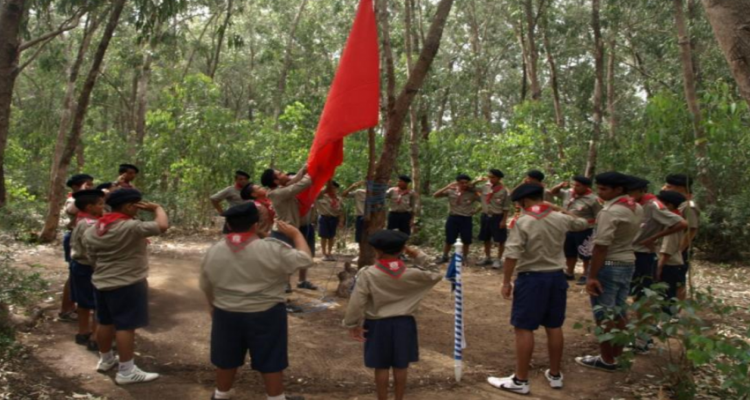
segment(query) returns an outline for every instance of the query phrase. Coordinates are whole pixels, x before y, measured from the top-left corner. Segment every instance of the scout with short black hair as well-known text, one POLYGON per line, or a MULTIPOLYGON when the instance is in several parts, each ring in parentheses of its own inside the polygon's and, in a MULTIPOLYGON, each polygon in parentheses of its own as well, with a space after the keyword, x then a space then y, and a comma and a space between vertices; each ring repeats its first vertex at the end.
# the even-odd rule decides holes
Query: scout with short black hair
POLYGON ((453 245, 460 235, 461 240, 464 245, 465 262, 468 264, 468 257, 470 253, 470 246, 472 242, 473 230, 473 215, 479 211, 474 204, 480 201, 480 197, 469 176, 465 174, 458 174, 454 182, 439 190, 432 195, 436 198, 447 197, 449 201, 449 215, 446 221, 445 228, 446 238, 442 256, 437 259, 437 262, 444 263, 449 261, 448 255, 453 245))
MULTIPOLYGON (((659 250, 659 256, 656 277, 657 281, 666 283, 668 287, 665 297, 669 300, 677 299, 680 288, 685 287, 687 280, 687 267, 682 256, 682 243, 686 234, 685 230, 681 229, 664 237, 659 250)), ((669 212, 681 218, 683 217, 678 207, 688 200, 683 194, 675 191, 660 191, 656 197, 665 204, 669 212)), ((666 312, 670 312, 669 307, 666 312)))
POLYGON ((584 271, 579 280, 578 285, 585 284, 591 253, 591 239, 596 218, 602 207, 592 189, 592 180, 586 176, 577 175, 572 178, 572 187, 568 190, 569 183, 565 181, 557 185, 550 190, 551 194, 562 199, 563 209, 587 220, 590 228, 577 232, 569 232, 566 236, 564 250, 567 266, 566 277, 569 281, 575 279, 574 270, 579 257, 583 263, 584 271))
POLYGON ((289 276, 298 270, 313 267, 313 261, 304 237, 297 228, 283 221, 277 221, 276 229, 292 241, 294 247, 274 238, 260 239, 257 234, 259 212, 253 201, 232 207, 223 213, 230 231, 224 238, 212 246, 206 254, 201 266, 200 287, 206 296, 212 318, 210 355, 212 364, 216 367, 216 387, 212 400, 229 399, 237 369, 243 365, 249 352, 251 361, 251 367, 262 375, 268 400, 301 400, 302 396, 284 396, 283 372, 288 366, 288 324, 285 303, 285 286, 289 276))
POLYGON ((376 265, 364 267, 359 273, 343 321, 343 326, 349 329, 351 338, 364 343, 364 362, 366 367, 375 369, 375 378, 378 400, 386 400, 388 395, 389 371, 393 370, 395 398, 399 400, 404 398, 409 364, 419 360, 419 352, 417 326, 414 316, 418 309, 420 302, 443 277, 438 267, 430 264, 426 255, 417 249, 404 246, 409 237, 404 232, 389 230, 381 230, 369 236, 368 243, 376 249, 376 265), (416 267, 407 267, 400 257, 403 251, 416 263, 416 267))
POLYGON ((365 181, 359 181, 346 188, 342 193, 343 198, 353 199, 355 204, 355 241, 361 246, 362 237, 364 232, 364 223, 366 207, 366 201, 367 193, 366 189, 361 188, 365 183, 365 181))
POLYGON ((513 299, 511 321, 515 329, 517 366, 514 374, 504 378, 490 377, 487 382, 497 388, 521 394, 530 393, 529 368, 534 347, 534 331, 544 325, 547 334, 549 346, 550 368, 545 371, 545 376, 552 388, 559 389, 563 388, 563 376, 561 370, 561 362, 563 351, 563 335, 562 326, 565 320, 568 284, 563 271, 563 246, 567 232, 584 230, 588 228, 587 220, 543 201, 545 189, 535 182, 519 185, 512 194, 512 200, 522 208, 522 214, 511 221, 509 238, 506 244, 506 254, 502 294, 505 299, 513 299), (518 274, 514 285, 510 283, 515 270, 518 274))
POLYGON ((78 332, 75 337, 75 343, 86 346, 90 351, 98 351, 96 340, 97 327, 95 318, 92 319, 91 311, 96 309, 95 296, 95 290, 92 282, 93 268, 83 242, 83 234, 89 227, 93 226, 104 213, 104 193, 100 190, 82 190, 73 194, 75 206, 79 211, 76 218, 75 226, 71 234, 70 288, 71 300, 77 304, 78 326, 78 332))
MULTIPOLYGON (((680 193, 686 197, 686 201, 681 204, 678 209, 688 224, 688 229, 683 239, 682 248, 682 254, 687 270, 690 271, 691 247, 694 239, 698 232, 700 224, 700 209, 693 199, 692 192, 693 179, 684 174, 671 174, 666 177, 666 184, 662 190, 673 191, 680 193)), ((677 297, 681 300, 685 300, 687 291, 685 286, 679 288, 677 297)))
POLYGON ((483 212, 481 218, 480 232, 478 238, 480 241, 484 242, 485 260, 479 265, 491 265, 495 268, 500 268, 500 264, 504 251, 505 243, 507 239, 507 220, 511 205, 510 194, 503 184, 504 173, 497 169, 490 169, 486 177, 481 180, 489 182, 481 187, 481 200, 483 212), (497 259, 493 262, 491 254, 493 241, 498 247, 497 259))
POLYGON ((118 171, 119 175, 117 181, 113 184, 118 188, 136 189, 133 183, 139 173, 139 168, 132 164, 119 164, 118 171))
POLYGON ((398 230, 410 236, 414 223, 414 207, 416 203, 416 193, 409 188, 413 180, 407 175, 400 175, 398 178, 397 186, 388 189, 386 195, 389 205, 389 212, 387 218, 387 229, 392 230, 398 230))
POLYGON ((267 196, 267 190, 259 185, 250 182, 241 189, 240 194, 243 202, 253 202, 258 210, 259 216, 257 231, 258 236, 262 238, 268 237, 274 222, 275 216, 275 212, 270 200, 267 196))
MULTIPOLYGON (((626 175, 618 172, 606 172, 596 176, 597 195, 604 201, 603 208, 597 216, 596 227, 593 238, 594 246, 586 286, 586 290, 590 297, 595 319, 606 332, 614 328, 625 329, 627 322, 627 299, 629 295, 631 282, 635 267, 635 257, 632 243, 639 230, 643 212, 642 207, 632 198, 627 195, 627 189, 632 185, 632 179, 626 175), (614 314, 614 322, 605 322, 605 318, 614 314)), ((609 340, 599 343, 600 355, 576 357, 575 361, 583 366, 611 372, 618 370, 617 359, 622 353, 623 347, 609 340)))
POLYGON ((334 261, 336 260, 332 253, 338 228, 343 225, 343 211, 341 201, 338 195, 338 190, 340 186, 335 180, 329 180, 326 184, 323 190, 317 198, 315 203, 315 207, 319 214, 318 225, 318 233, 321 239, 321 248, 324 256, 323 261, 334 261))
POLYGON ((218 192, 210 196, 210 201, 220 216, 224 211, 221 205, 222 201, 226 201, 230 207, 243 203, 240 191, 249 183, 250 175, 242 170, 236 170, 234 177, 234 184, 225 188, 218 192))
POLYGON ((97 318, 100 324, 97 339, 100 355, 97 367, 98 372, 105 372, 113 368, 118 362, 112 351, 112 341, 116 338, 119 356, 119 369, 115 379, 118 384, 126 384, 146 382, 157 379, 160 375, 142 371, 134 363, 135 330, 147 326, 149 322, 148 311, 148 286, 147 279, 149 270, 148 261, 147 238, 165 233, 169 227, 168 218, 162 207, 154 203, 143 202, 141 193, 134 189, 120 189, 111 193, 106 202, 112 209, 112 213, 105 215, 97 221, 96 225, 85 231, 83 241, 94 270, 92 280, 96 290, 97 318), (155 214, 154 221, 144 222, 134 218, 141 209, 155 214))

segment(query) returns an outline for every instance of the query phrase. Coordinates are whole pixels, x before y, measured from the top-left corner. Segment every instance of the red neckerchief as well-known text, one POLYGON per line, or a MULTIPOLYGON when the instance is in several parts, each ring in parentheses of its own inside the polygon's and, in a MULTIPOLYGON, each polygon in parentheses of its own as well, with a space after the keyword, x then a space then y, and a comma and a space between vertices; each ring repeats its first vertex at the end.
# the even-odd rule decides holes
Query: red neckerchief
POLYGON ((501 183, 498 184, 498 185, 491 188, 491 192, 486 196, 486 203, 490 203, 493 196, 498 192, 504 188, 503 184, 501 183))
POLYGON ((643 195, 641 199, 638 203, 644 206, 649 202, 653 202, 653 204, 655 204, 658 209, 662 210, 666 208, 662 202, 655 195, 648 193, 647 193, 643 195))
POLYGON ((265 198, 263 199, 255 199, 254 201, 256 205, 256 207, 259 206, 265 207, 268 212, 269 218, 272 222, 275 218, 276 214, 271 202, 269 198, 265 198))
POLYGON ((457 206, 461 205, 461 201, 463 196, 466 192, 467 191, 460 191, 459 189, 455 189, 455 190, 458 194, 458 196, 454 204, 456 206, 457 206))
POLYGON ((234 186, 237 190, 241 190, 244 186, 237 183, 235 183, 234 186))
POLYGON ((519 217, 519 215, 515 215, 508 224, 508 228, 513 229, 519 217))
POLYGON ((400 188, 397 188, 397 193, 396 204, 401 204, 402 202, 402 197, 406 195, 410 194, 410 190, 408 189, 402 192, 400 188))
POLYGON ((69 193, 67 194, 67 198, 71 198, 73 195, 72 191, 71 193, 69 193))
POLYGON ((338 197, 334 194, 327 193, 327 195, 329 198, 331 205, 334 210, 338 210, 339 208, 339 201, 338 197))
POLYGON ((524 209, 525 214, 531 216, 536 219, 542 219, 549 215, 552 211, 549 205, 545 204, 538 204, 540 205, 535 205, 524 209))
POLYGON ((233 253, 236 253, 242 250, 257 238, 254 232, 243 232, 239 233, 230 233, 225 236, 225 240, 228 246, 233 253))
POLYGON ((98 236, 101 236, 105 235, 109 229, 110 225, 121 220, 129 220, 134 217, 121 213, 117 212, 113 212, 108 214, 107 214, 98 219, 98 222, 96 226, 98 236))
POLYGON ((623 206, 629 209, 634 212, 636 208, 636 203, 634 199, 629 196, 622 196, 621 198, 617 200, 614 204, 623 206))
POLYGON ((405 265, 403 261, 399 259, 381 259, 376 261, 375 267, 385 273, 389 276, 394 279, 398 279, 402 276, 406 269, 405 265))
POLYGON ((91 214, 84 212, 78 212, 76 216, 76 223, 77 225, 79 221, 83 219, 89 220, 93 220, 95 221, 100 219, 100 217, 95 216, 91 214))
POLYGON ((682 213, 678 210, 680 209, 676 209, 672 210, 669 211, 671 211, 677 215, 682 217, 682 213))
POLYGON ((574 199, 575 199, 590 195, 593 193, 591 189, 589 188, 588 187, 584 194, 580 195, 578 195, 574 190, 570 191, 572 192, 571 198, 574 199))

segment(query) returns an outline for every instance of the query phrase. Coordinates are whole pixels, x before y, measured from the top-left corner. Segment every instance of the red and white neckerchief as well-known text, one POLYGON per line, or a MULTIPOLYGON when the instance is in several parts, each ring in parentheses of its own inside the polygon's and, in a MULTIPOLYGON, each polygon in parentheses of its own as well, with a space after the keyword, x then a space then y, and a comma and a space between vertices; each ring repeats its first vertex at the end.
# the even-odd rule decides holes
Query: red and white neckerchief
POLYGON ((269 219, 272 221, 275 219, 276 213, 273 207, 271 202, 269 198, 266 198, 262 199, 255 199, 254 202, 257 208, 258 207, 263 207, 267 210, 269 219))
POLYGON ((524 213, 536 219, 542 219, 549 215, 552 211, 549 205, 545 204, 539 204, 528 207, 524 209, 524 213))
POLYGON ((520 216, 519 214, 516 214, 511 220, 508 224, 508 228, 510 229, 514 228, 517 221, 520 216))
POLYGON ((580 195, 579 195, 574 191, 576 190, 571 190, 571 195, 565 208, 569 210, 572 205, 575 201, 576 199, 585 197, 586 196, 590 195, 594 192, 589 188, 588 187, 584 194, 580 195))
POLYGON ((95 224, 95 223, 101 218, 85 212, 78 212, 76 216, 76 225, 82 220, 86 221, 86 223, 90 226, 95 224))
POLYGON ((394 279, 398 279, 402 276, 406 269, 405 265, 403 261, 399 259, 381 259, 376 261, 375 267, 389 276, 394 279))
POLYGON ((68 199, 73 197, 73 193, 71 192, 72 193, 68 193, 67 196, 68 199))
POLYGON ((410 194, 410 190, 408 189, 402 192, 400 188, 397 188, 396 193, 397 193, 396 204, 399 204, 399 206, 402 202, 402 198, 405 196, 410 194))
POLYGON ((636 203, 634 199, 632 197, 628 196, 622 196, 616 201, 612 204, 623 206, 629 209, 634 212, 635 212, 636 207, 636 203))
POLYGON ((230 250, 234 253, 241 251, 257 238, 254 232, 242 232, 240 233, 230 233, 225 236, 225 240, 230 250))
POLYGON ((645 193, 647 194, 644 194, 639 202, 644 207, 647 203, 652 202, 659 210, 663 210, 667 208, 666 207, 655 195, 649 193, 645 193))
POLYGON ((121 213, 117 212, 113 212, 103 216, 99 218, 96 227, 96 229, 98 236, 102 236, 107 233, 111 225, 121 220, 129 220, 134 217, 121 213))
POLYGON ((334 210, 338 210, 340 207, 340 202, 338 198, 335 194, 332 194, 328 193, 327 195, 331 204, 331 206, 334 210))
POLYGON ((487 194, 486 198, 486 202, 488 205, 491 201, 493 196, 498 192, 504 188, 503 183, 502 185, 501 183, 496 186, 492 187, 490 193, 487 194))
POLYGON ((683 216, 682 211, 681 213, 679 209, 675 209, 673 210, 669 210, 672 212, 677 215, 681 217, 683 216))
POLYGON ((234 186, 237 190, 242 190, 242 189, 244 186, 238 183, 235 183, 234 186))

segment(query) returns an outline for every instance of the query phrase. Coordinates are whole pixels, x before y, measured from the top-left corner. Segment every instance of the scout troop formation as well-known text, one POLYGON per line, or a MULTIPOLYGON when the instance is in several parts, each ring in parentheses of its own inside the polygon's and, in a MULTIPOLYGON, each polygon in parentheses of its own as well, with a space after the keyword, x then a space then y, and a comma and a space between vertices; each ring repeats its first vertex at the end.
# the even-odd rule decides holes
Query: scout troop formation
MULTIPOLYGON (((529 171, 522 184, 511 190, 503 186, 503 171, 491 168, 486 177, 473 180, 463 173, 433 196, 449 200, 449 214, 445 226, 445 247, 437 263, 447 263, 452 246, 460 236, 468 255, 473 236, 473 215, 482 211, 479 240, 485 243, 482 264, 500 268, 504 255, 502 296, 512 301, 511 324, 515 327, 517 368, 509 377, 489 377, 488 382, 497 388, 521 394, 529 393, 529 366, 534 346, 534 331, 543 326, 547 332, 550 364, 544 375, 552 388, 563 388, 561 364, 568 285, 578 259, 585 261, 580 283, 585 284, 597 322, 606 330, 626 327, 628 295, 639 297, 654 280, 668 283, 667 298, 683 298, 691 241, 698 229, 699 211, 690 197, 691 180, 683 174, 670 175, 658 196, 647 193, 649 181, 615 172, 598 174, 593 181, 580 175, 547 190, 541 171, 529 171), (551 203, 553 196, 562 199, 562 208, 551 203)), ((201 267, 200 288, 205 293, 212 319, 211 362, 216 366, 216 388, 211 399, 229 399, 236 373, 250 352, 251 367, 262 375, 268 400, 302 399, 284 394, 283 372, 288 365, 286 293, 291 291, 290 276, 298 273, 297 289, 318 290, 307 278, 307 269, 313 266, 316 223, 324 261, 334 260, 333 243, 344 217, 342 199, 355 200, 355 235, 359 243, 363 232, 367 193, 359 181, 339 194, 339 183, 330 180, 309 212, 302 216, 296 196, 313 184, 304 167, 294 175, 270 168, 261 175, 261 186, 249 182, 249 174, 237 170, 234 184, 210 197, 213 206, 225 219, 224 238, 208 250, 201 267)), ((64 244, 71 271, 59 317, 72 320, 71 311, 76 310, 79 328, 76 342, 100 353, 97 370, 104 373, 117 366, 117 384, 145 382, 158 378, 158 374, 141 371, 134 363, 134 330, 148 326, 147 238, 168 230, 167 216, 160 206, 144 201, 132 183, 139 171, 135 166, 123 164, 117 181, 94 188, 91 175, 75 175, 67 182, 73 193, 64 209, 72 219, 64 244), (154 213, 154 221, 146 222, 134 218, 140 210, 154 213), (113 340, 119 356, 113 354, 113 340)), ((359 271, 343 322, 353 339, 364 342, 364 365, 374 369, 378 400, 386 399, 392 369, 396 399, 404 398, 408 365, 420 359, 415 315, 421 301, 444 275, 420 250, 405 245, 414 225, 415 194, 409 176, 400 176, 397 185, 385 192, 389 204, 388 227, 367 237, 377 252, 376 263, 359 271), (407 267, 405 255, 415 265, 407 267)), ((576 357, 579 365, 606 371, 615 371, 623 347, 607 341, 600 343, 599 354, 576 357)), ((650 342, 634 343, 635 350, 646 351, 650 342)))

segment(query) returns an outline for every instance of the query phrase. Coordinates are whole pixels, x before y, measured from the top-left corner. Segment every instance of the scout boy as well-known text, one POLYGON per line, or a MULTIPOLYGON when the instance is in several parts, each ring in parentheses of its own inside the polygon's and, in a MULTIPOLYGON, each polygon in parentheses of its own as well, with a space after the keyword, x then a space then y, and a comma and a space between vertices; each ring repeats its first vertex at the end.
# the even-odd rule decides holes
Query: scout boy
POLYGON ((132 164, 120 164, 118 170, 119 175, 117 181, 113 183, 115 187, 120 188, 135 189, 133 182, 137 177, 139 173, 139 168, 132 164))
POLYGON ((550 368, 545 371, 545 376, 552 388, 559 389, 563 388, 563 376, 561 370, 561 362, 563 351, 563 335, 562 326, 565 320, 568 284, 564 273, 563 250, 566 233, 586 230, 589 226, 587 220, 544 202, 544 188, 537 184, 521 184, 512 194, 512 200, 522 208, 522 214, 511 222, 509 239, 506 245, 506 257, 504 265, 504 282, 502 288, 502 296, 508 300, 513 299, 511 321, 515 329, 517 366, 514 374, 505 378, 491 377, 487 381, 496 388, 525 395, 530 392, 529 371, 534 345, 534 332, 541 326, 545 326, 549 347, 550 368), (515 269, 518 275, 514 284, 510 284, 515 269))
POLYGON ((240 204, 243 202, 240 191, 249 183, 250 175, 242 170, 236 170, 234 177, 234 184, 225 188, 209 197, 213 206, 220 215, 224 211, 221 204, 225 200, 229 205, 229 207, 240 204))
POLYGON ((240 193, 241 197, 244 202, 252 202, 255 204, 259 214, 259 219, 257 233, 259 237, 264 238, 269 236, 275 219, 275 212, 270 200, 267 196, 267 190, 261 186, 250 182, 243 187, 240 193))
POLYGON ((304 237, 298 229, 283 221, 277 221, 277 229, 293 242, 294 247, 274 238, 260 239, 257 234, 259 215, 255 204, 251 202, 232 207, 223 213, 230 231, 224 238, 209 249, 201 265, 200 288, 206 295, 212 320, 211 337, 211 362, 216 366, 216 387, 212 400, 230 399, 230 393, 238 368, 242 366, 249 352, 251 361, 251 367, 262 375, 268 400, 302 400, 302 397, 284 395, 283 372, 288 366, 288 325, 284 291, 288 276, 300 269, 307 269, 314 264, 304 237))
POLYGON ((419 360, 419 352, 417 326, 414 316, 421 301, 428 293, 443 277, 438 268, 429 265, 426 255, 417 249, 404 247, 409 236, 403 232, 390 230, 381 230, 368 237, 369 244, 375 248, 377 261, 375 265, 363 268, 358 275, 354 289, 351 295, 343 323, 353 339, 364 343, 364 362, 366 367, 375 369, 375 378, 378 400, 387 400, 388 396, 389 372, 393 369, 393 374, 396 400, 403 400, 405 391, 409 364, 419 360), (407 267, 400 257, 404 250, 411 259, 415 260, 417 267, 407 267))
POLYGON ((459 236, 464 246, 465 261, 468 265, 468 257, 470 253, 470 246, 472 242, 473 230, 473 215, 478 211, 474 205, 480 198, 476 189, 471 183, 471 178, 465 174, 459 174, 454 182, 439 190, 432 195, 436 198, 447 197, 449 201, 449 215, 446 221, 445 228, 445 243, 443 251, 443 255, 436 260, 438 263, 445 263, 449 261, 448 255, 453 245, 459 236))
POLYGON ((99 219, 96 225, 85 231, 83 241, 94 270, 92 280, 96 290, 96 313, 99 324, 97 339, 100 355, 96 371, 103 372, 108 371, 118 364, 112 350, 112 342, 115 338, 119 356, 119 367, 115 379, 119 385, 153 381, 158 378, 159 374, 142 371, 134 363, 135 330, 149 325, 148 302, 148 263, 147 238, 166 232, 169 226, 167 215, 161 206, 153 203, 142 202, 142 195, 137 189, 120 189, 111 193, 106 201, 113 211, 99 219), (140 210, 148 211, 154 213, 155 221, 144 222, 134 218, 140 210))
POLYGON ((350 199, 354 199, 355 207, 355 241, 361 245, 362 235, 363 235, 367 193, 366 189, 361 188, 365 183, 365 181, 360 181, 353 184, 342 192, 342 197, 350 199))
POLYGON ((501 180, 504 176, 503 172, 497 169, 490 169, 486 178, 481 180, 489 182, 481 188, 482 192, 481 200, 483 212, 481 218, 481 224, 478 239, 484 242, 485 260, 479 265, 491 265, 496 269, 500 268, 500 264, 504 251, 505 243, 507 239, 507 219, 510 208, 510 195, 508 191, 504 186, 501 180), (491 255, 493 242, 497 244, 498 252, 497 259, 493 262, 491 255))
MULTIPOLYGON (((656 277, 657 281, 668 284, 666 297, 669 301, 678 298, 679 289, 685 287, 687 279, 687 266, 682 256, 682 247, 686 230, 679 230, 664 237, 662 244, 659 250, 659 256, 656 277)), ((683 194, 675 191, 660 191, 658 195, 658 199, 665 204, 669 212, 681 218, 682 216, 679 207, 688 200, 683 194)))
POLYGON ((409 188, 412 181, 411 177, 404 175, 398 177, 397 186, 387 190, 386 195, 389 205, 389 212, 387 218, 387 229, 392 230, 398 230, 408 235, 411 235, 411 231, 414 225, 414 206, 416 203, 416 193, 409 188))
POLYGON ((334 180, 331 180, 326 183, 325 187, 316 200, 315 207, 319 214, 318 227, 318 232, 321 239, 321 248, 324 256, 323 261, 334 261, 337 259, 332 255, 333 245, 334 245, 338 227, 343 224, 342 213, 342 207, 341 200, 338 195, 339 183, 334 180))
MULTIPOLYGON (((700 209, 696 203, 692 198, 692 188, 693 180, 688 176, 684 174, 671 174, 666 177, 666 184, 663 190, 676 191, 686 197, 686 201, 682 203, 678 209, 688 224, 688 230, 684 236, 682 247, 682 255, 688 272, 690 268, 691 250, 692 242, 697 234, 700 224, 700 209)), ((685 300, 687 291, 685 286, 678 288, 678 299, 685 300)))

